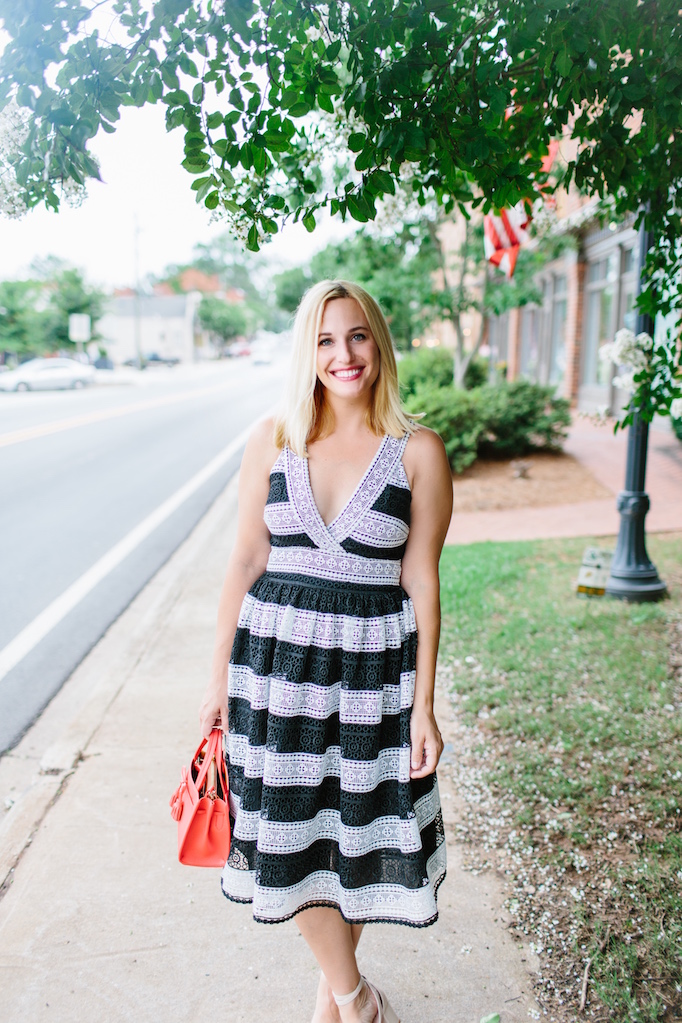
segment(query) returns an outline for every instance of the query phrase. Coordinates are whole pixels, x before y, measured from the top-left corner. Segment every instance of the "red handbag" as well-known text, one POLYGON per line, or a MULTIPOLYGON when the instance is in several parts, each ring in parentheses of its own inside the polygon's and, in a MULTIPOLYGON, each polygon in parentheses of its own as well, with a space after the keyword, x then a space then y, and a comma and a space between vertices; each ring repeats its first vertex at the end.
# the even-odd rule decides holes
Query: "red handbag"
POLYGON ((208 739, 203 739, 193 759, 190 770, 183 766, 180 786, 170 799, 171 815, 178 823, 178 851, 179 861, 186 865, 210 867, 223 867, 229 853, 231 837, 229 818, 229 791, 226 766, 222 746, 222 731, 214 727, 208 739))

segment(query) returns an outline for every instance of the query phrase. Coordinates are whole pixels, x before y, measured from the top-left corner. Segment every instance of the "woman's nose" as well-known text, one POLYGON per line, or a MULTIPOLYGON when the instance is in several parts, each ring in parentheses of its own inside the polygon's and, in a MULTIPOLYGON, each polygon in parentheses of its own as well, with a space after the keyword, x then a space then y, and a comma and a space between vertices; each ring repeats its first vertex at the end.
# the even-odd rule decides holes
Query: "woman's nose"
POLYGON ((350 364, 353 359, 353 354, 348 340, 342 339, 337 344, 336 356, 339 361, 350 364))

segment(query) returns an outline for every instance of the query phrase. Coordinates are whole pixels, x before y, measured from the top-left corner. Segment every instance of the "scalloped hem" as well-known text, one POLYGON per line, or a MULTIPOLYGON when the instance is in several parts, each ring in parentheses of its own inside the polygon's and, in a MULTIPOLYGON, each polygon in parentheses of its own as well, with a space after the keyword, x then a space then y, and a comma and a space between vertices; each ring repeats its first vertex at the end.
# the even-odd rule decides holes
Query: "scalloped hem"
MULTIPOLYGON (((305 910, 318 907, 337 909, 343 920, 349 924, 359 924, 363 925, 372 923, 393 924, 411 927, 417 929, 421 929, 431 926, 436 923, 439 917, 438 911, 427 920, 418 922, 413 920, 379 917, 369 917, 361 919, 351 919, 346 916, 336 902, 321 900, 311 900, 298 907, 292 912, 284 916, 275 918, 261 918, 254 913, 253 918, 255 922, 265 924, 275 924, 289 921, 305 910)), ((253 903, 253 898, 240 898, 227 893, 221 886, 221 891, 228 901, 244 905, 253 903)), ((440 886, 445 879, 446 871, 434 883, 434 900, 436 897, 440 886)))

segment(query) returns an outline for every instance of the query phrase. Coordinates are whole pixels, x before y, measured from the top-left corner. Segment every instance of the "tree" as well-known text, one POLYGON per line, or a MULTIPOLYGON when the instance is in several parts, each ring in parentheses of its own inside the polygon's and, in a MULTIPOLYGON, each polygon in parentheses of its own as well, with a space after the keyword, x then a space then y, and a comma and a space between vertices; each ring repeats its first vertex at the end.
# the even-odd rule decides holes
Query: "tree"
POLYGON ((249 325, 247 313, 240 304, 231 303, 213 296, 204 296, 199 306, 198 313, 201 324, 214 338, 225 344, 246 333, 249 325))
POLYGON ((0 282, 0 349, 15 353, 21 357, 62 349, 72 350, 74 346, 68 335, 69 314, 84 313, 90 315, 93 328, 93 339, 97 339, 96 322, 102 316, 104 296, 99 290, 86 284, 80 271, 70 267, 55 257, 48 257, 32 264, 33 279, 0 282))
POLYGON ((87 284, 80 270, 62 264, 59 269, 53 270, 44 283, 44 289, 48 296, 46 311, 47 317, 45 340, 47 346, 50 350, 71 349, 75 347, 69 336, 69 315, 74 314, 86 314, 90 316, 92 341, 98 339, 96 325, 103 312, 104 295, 98 289, 87 284))
POLYGON ((21 358, 40 352, 45 347, 46 321, 45 309, 40 310, 41 285, 32 279, 23 281, 0 281, 0 351, 13 353, 21 358))
POLYGON ((181 290, 179 279, 184 270, 193 269, 198 270, 209 276, 217 276, 223 288, 235 288, 241 290, 249 302, 260 302, 264 299, 253 278, 259 270, 254 261, 259 258, 251 253, 245 253, 243 248, 226 232, 206 243, 195 244, 192 258, 186 264, 170 264, 157 279, 167 282, 177 290, 181 290))
POLYGON ((304 294, 311 284, 312 280, 309 270, 302 267, 295 267, 283 271, 273 277, 277 307, 289 313, 295 312, 304 294))
POLYGON ((612 199, 616 215, 632 212, 645 219, 659 240, 650 253, 641 308, 652 313, 681 308, 682 210, 674 203, 682 165, 682 125, 678 116, 682 97, 681 25, 677 0, 624 0, 596 3, 586 0, 375 0, 318 5, 312 0, 226 0, 218 6, 198 0, 160 0, 147 6, 136 0, 116 0, 117 31, 98 34, 84 0, 32 0, 27 4, 0 0, 0 12, 8 38, 0 71, 0 103, 8 104, 13 146, 2 165, 14 174, 10 211, 42 202, 57 208, 63 184, 100 175, 87 146, 99 130, 113 132, 122 106, 164 102, 168 129, 185 129, 185 160, 199 202, 228 214, 235 232, 254 250, 289 217, 314 230, 316 212, 324 205, 334 214, 364 222, 374 219, 381 197, 392 194, 409 163, 413 191, 421 202, 432 197, 448 211, 471 202, 487 208, 509 206, 534 195, 547 182, 539 170, 550 140, 570 133, 579 145, 565 166, 564 182, 612 199))

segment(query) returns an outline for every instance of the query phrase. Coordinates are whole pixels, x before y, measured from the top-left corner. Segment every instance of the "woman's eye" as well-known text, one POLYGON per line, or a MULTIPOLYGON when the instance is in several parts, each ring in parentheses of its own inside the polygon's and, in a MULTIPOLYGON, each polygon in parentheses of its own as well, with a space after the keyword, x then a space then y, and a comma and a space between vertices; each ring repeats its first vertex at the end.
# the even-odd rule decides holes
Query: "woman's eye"
POLYGON ((328 346, 332 344, 333 343, 331 338, 323 338, 319 340, 319 346, 328 346))
POLYGON ((363 341, 366 339, 366 335, 361 333, 359 333, 352 336, 352 340, 355 341, 363 341))

